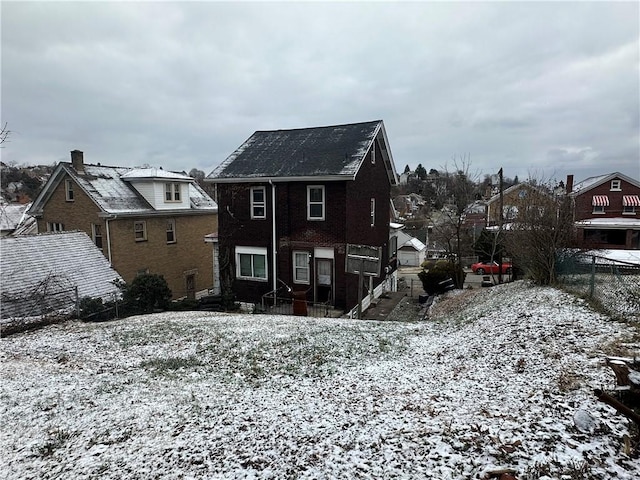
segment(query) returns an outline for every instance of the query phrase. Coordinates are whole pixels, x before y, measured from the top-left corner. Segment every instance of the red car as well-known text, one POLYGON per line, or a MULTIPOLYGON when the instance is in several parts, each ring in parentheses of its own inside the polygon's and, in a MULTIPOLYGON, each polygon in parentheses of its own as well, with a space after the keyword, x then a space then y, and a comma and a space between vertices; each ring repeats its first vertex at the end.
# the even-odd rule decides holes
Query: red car
MULTIPOLYGON (((479 275, 490 274, 498 274, 499 270, 499 266, 498 262, 480 262, 470 265, 473 272, 479 275)), ((512 264, 507 262, 502 262, 502 274, 510 274, 512 271, 512 264)))

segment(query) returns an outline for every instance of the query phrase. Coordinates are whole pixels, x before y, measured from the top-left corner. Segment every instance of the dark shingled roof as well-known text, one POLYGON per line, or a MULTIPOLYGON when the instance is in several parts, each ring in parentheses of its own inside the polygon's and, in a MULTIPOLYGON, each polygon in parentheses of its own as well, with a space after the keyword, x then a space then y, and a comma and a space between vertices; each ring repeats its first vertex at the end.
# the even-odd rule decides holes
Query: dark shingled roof
POLYGON ((257 131, 212 172, 208 175, 207 180, 256 178, 338 176, 353 178, 357 172, 376 136, 383 126, 383 121, 378 121, 332 126, 287 130, 257 131))

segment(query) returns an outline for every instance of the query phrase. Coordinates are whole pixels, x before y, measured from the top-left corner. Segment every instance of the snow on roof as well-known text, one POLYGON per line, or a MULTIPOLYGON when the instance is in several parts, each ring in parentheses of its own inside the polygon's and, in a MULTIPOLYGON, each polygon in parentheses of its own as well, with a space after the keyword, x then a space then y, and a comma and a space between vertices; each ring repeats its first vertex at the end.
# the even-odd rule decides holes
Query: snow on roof
POLYGON ((640 265, 640 250, 623 250, 603 249, 601 250, 592 250, 586 253, 593 255, 616 261, 636 264, 640 265))
POLYGON ((206 177, 210 179, 272 177, 344 176, 354 177, 382 126, 382 120, 368 122, 342 125, 273 131, 257 131, 206 177))
MULTIPOLYGON (((28 301, 14 302, 10 299, 26 299, 35 295, 39 285, 43 285, 54 277, 58 285, 63 285, 71 289, 77 286, 79 297, 97 297, 109 300, 118 289, 112 282, 116 279, 123 280, 110 264, 86 233, 72 231, 15 237, 4 237, 0 239, 0 248, 2 252, 0 259, 0 273, 2 298, 0 318, 19 315, 29 315, 24 309, 30 306, 28 301)), ((76 295, 71 291, 65 307, 73 307, 76 295)))
POLYGON ((27 203, 28 204, 4 204, 0 205, 0 230, 5 231, 13 231, 26 220, 28 216, 26 213, 31 204, 27 203))
POLYGON ((147 167, 143 168, 134 168, 121 176, 121 178, 127 181, 137 179, 160 179, 165 180, 169 179, 177 181, 194 181, 194 179, 184 174, 163 170, 162 168, 152 167, 147 167))
POLYGON ((403 231, 399 231, 397 234, 398 240, 397 244, 399 249, 400 248, 407 246, 411 247, 417 251, 421 251, 426 249, 426 245, 418 239, 408 234, 403 231))
POLYGON ((104 212, 112 214, 140 213, 153 212, 154 209, 135 188, 132 184, 132 180, 143 179, 158 179, 162 180, 171 179, 177 181, 189 182, 189 194, 192 209, 203 210, 217 209, 217 204, 192 178, 179 173, 169 172, 156 168, 139 168, 115 167, 85 164, 83 172, 77 172, 68 162, 62 162, 62 167, 104 212))
POLYGON ((578 195, 592 188, 610 180, 619 179, 636 186, 640 188, 640 182, 619 172, 615 172, 611 173, 590 177, 573 185, 571 195, 578 195))

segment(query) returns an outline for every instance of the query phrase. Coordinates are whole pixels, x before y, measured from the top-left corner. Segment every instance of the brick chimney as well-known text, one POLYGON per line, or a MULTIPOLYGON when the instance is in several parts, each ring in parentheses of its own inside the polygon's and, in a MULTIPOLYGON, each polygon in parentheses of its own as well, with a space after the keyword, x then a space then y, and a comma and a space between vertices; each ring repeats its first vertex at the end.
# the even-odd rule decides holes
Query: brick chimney
POLYGON ((73 168, 78 172, 80 172, 84 171, 84 169, 83 152, 79 150, 75 150, 71 151, 71 160, 73 168))
POLYGON ((567 195, 568 194, 572 192, 573 186, 574 176, 570 174, 568 175, 567 176, 566 183, 565 187, 567 195))

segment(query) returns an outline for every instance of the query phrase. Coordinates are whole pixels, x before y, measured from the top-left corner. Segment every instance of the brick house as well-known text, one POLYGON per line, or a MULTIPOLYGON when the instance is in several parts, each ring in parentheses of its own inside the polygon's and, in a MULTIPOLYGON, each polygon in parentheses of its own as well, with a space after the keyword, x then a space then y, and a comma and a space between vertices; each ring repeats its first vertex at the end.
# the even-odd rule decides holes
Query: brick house
POLYGON ((640 249, 640 182, 623 174, 617 172, 588 178, 573 185, 573 176, 569 174, 566 186, 567 192, 571 197, 573 202, 574 218, 579 246, 587 248, 616 249, 640 249))
MULTIPOLYGON (((528 183, 523 182, 514 185, 504 190, 502 196, 502 210, 503 216, 502 220, 506 224, 518 222, 519 213, 525 209, 534 207, 538 205, 542 207, 546 204, 551 196, 551 194, 528 183)), ((492 196, 486 203, 486 223, 487 227, 497 226, 500 222, 500 207, 501 203, 499 193, 492 196)))
POLYGON ((213 247, 205 242, 205 236, 217 230, 217 205, 190 176, 155 168, 127 168, 85 164, 82 151, 71 151, 71 162, 60 162, 28 212, 36 218, 39 232, 74 230, 86 232, 126 283, 142 273, 162 274, 175 298, 194 297, 214 287, 213 247))
POLYGON ((396 253, 390 245, 391 186, 397 184, 397 177, 383 121, 290 130, 257 131, 206 177, 206 181, 214 183, 220 210, 219 223, 220 260, 222 285, 232 290, 239 301, 258 304, 264 295, 287 286, 295 292, 303 292, 309 302, 329 302, 336 309, 349 310, 358 303, 358 275, 345 272, 348 245, 362 245, 382 249, 382 263, 379 275, 369 278, 365 291, 371 294, 394 270, 396 253))

